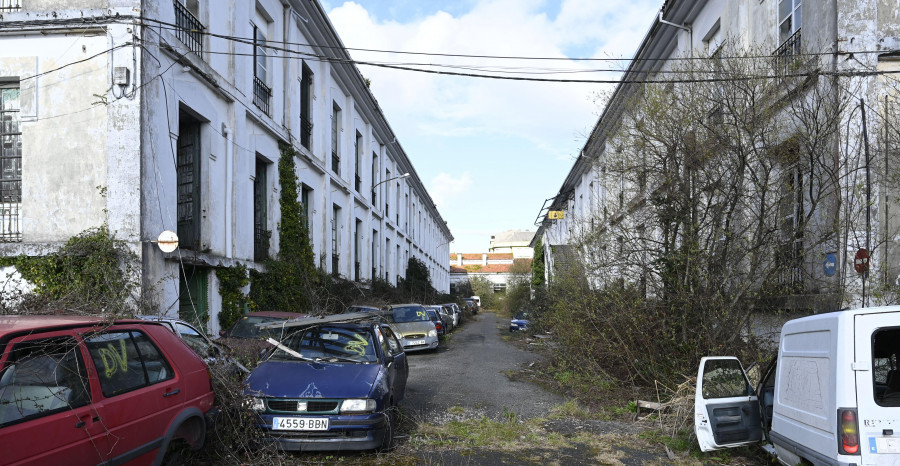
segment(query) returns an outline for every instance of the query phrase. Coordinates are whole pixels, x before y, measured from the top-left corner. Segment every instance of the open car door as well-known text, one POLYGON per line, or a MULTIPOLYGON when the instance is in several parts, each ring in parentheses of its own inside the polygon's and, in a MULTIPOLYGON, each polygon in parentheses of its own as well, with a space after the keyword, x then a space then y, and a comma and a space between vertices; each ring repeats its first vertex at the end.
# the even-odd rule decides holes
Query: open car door
POLYGON ((738 359, 733 357, 704 357, 701 361, 698 373, 695 400, 695 431, 701 450, 705 452, 725 448, 735 447, 761 441, 762 432, 758 399, 738 359))

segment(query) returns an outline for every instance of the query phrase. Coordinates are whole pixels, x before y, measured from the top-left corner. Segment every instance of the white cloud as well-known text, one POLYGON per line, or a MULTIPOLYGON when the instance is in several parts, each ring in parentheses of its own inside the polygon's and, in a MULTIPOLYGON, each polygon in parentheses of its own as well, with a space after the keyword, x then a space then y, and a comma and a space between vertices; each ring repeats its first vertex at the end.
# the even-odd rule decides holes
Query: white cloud
POLYGON ((465 172, 455 177, 451 174, 441 173, 432 179, 427 189, 433 200, 439 208, 445 207, 460 195, 467 192, 473 186, 473 181, 469 173, 465 172))

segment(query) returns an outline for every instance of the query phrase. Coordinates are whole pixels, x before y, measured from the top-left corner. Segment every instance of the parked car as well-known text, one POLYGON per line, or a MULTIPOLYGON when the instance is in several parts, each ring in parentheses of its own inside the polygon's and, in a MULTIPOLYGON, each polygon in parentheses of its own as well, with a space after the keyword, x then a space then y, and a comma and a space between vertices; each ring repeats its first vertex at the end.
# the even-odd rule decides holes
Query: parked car
POLYGON ((510 332, 521 331, 527 331, 530 323, 529 316, 530 316, 530 312, 526 310, 521 310, 511 319, 509 329, 510 332))
POLYGON ((400 304, 387 306, 385 316, 399 335, 402 344, 406 352, 431 349, 437 349, 439 342, 437 329, 423 306, 419 304, 400 304))
POLYGON ((452 321, 451 324, 451 331, 455 329, 459 323, 459 316, 458 312, 454 308, 454 307, 448 304, 442 304, 443 312, 449 316, 452 321))
POLYGON ((169 449, 187 445, 196 450, 201 447, 212 418, 214 395, 208 367, 182 340, 161 324, 136 319, 112 321, 97 317, 43 316, 0 316, 0 455, 4 464, 84 464, 137 462, 143 464, 160 463, 169 449))
POLYGON ((463 317, 462 310, 457 303, 444 303, 443 306, 447 306, 451 308, 453 312, 455 319, 455 325, 457 326, 462 323, 463 317))
POLYGON ((403 348, 391 327, 376 320, 357 322, 321 322, 311 319, 308 327, 298 320, 279 345, 268 352, 247 379, 245 392, 267 440, 282 450, 364 450, 376 448, 390 449, 396 425, 396 406, 404 397, 409 368, 403 348))
POLYGON ((701 450, 708 451, 766 441, 768 450, 783 464, 900 464, 900 368, 900 306, 840 311, 816 315, 788 321, 782 329, 777 358, 772 366, 765 372, 755 392, 739 361, 733 357, 707 357, 700 361, 695 399, 695 430, 701 450))
POLYGON ((454 320, 452 314, 449 310, 440 305, 430 305, 425 308, 430 309, 438 313, 440 320, 443 325, 445 334, 446 334, 452 331, 454 327, 454 320))
POLYGON ((426 312, 433 323, 439 337, 445 335, 448 331, 443 319, 438 311, 432 307, 426 307, 425 308, 426 312))
POLYGON ((475 300, 471 298, 464 298, 463 300, 466 307, 466 310, 472 314, 473 315, 477 314, 479 309, 475 300))
POLYGON ((234 356, 246 365, 256 361, 260 352, 271 347, 266 341, 267 338, 281 339, 283 335, 283 330, 279 328, 261 329, 259 325, 276 322, 285 322, 291 319, 306 317, 307 315, 302 313, 267 311, 263 311, 245 314, 227 330, 220 332, 220 338, 215 341, 229 348, 234 356))
POLYGON ((246 367, 229 355, 229 350, 209 339, 206 335, 191 324, 180 319, 149 315, 135 316, 143 320, 161 323, 180 338, 199 356, 210 366, 220 365, 225 366, 234 366, 227 369, 236 371, 249 372, 246 367))
POLYGON ((471 300, 472 298, 475 302, 475 305, 478 310, 482 309, 481 308, 481 304, 480 297, 476 295, 475 296, 471 296, 471 300))
POLYGON ((364 312, 378 312, 381 310, 380 307, 372 305, 351 305, 343 312, 346 314, 364 312))

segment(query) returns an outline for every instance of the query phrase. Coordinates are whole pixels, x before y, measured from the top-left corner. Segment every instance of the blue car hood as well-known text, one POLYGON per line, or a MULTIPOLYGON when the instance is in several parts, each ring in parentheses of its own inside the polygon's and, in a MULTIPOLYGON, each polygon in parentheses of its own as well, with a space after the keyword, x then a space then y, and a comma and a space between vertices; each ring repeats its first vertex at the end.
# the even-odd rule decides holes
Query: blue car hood
POLYGON ((253 370, 247 380, 247 392, 272 397, 295 398, 365 398, 369 396, 382 368, 381 364, 318 363, 299 361, 265 361, 253 370))

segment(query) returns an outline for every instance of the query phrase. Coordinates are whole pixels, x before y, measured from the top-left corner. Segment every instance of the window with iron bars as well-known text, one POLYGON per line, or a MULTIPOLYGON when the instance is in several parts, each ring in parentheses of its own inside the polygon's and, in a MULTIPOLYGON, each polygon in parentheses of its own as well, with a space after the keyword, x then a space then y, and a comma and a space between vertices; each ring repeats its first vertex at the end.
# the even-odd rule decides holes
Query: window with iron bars
POLYGON ((313 126, 312 119, 312 101, 313 91, 312 87, 313 79, 313 73, 304 63, 302 68, 300 96, 301 102, 300 120, 301 126, 301 145, 307 149, 311 149, 311 138, 313 126))
POLYGON ((203 49, 203 35, 205 28, 198 18, 199 14, 199 0, 174 0, 176 30, 175 31, 176 36, 180 40, 192 51, 198 54, 202 53, 203 49))
POLYGON ((253 104, 269 116, 272 91, 267 83, 268 67, 268 52, 266 46, 266 39, 259 27, 254 26, 253 31, 254 76, 253 93, 253 104))
POLYGON ((0 12, 13 12, 21 10, 21 0, 0 0, 0 12))
POLYGON ((779 0, 778 14, 779 26, 779 30, 778 34, 780 45, 775 52, 775 65, 777 73, 786 74, 790 74, 791 69, 801 54, 802 0, 779 0))
POLYGON ((341 110, 336 103, 333 103, 332 122, 331 121, 332 162, 331 166, 332 170, 335 174, 340 175, 340 149, 339 145, 341 128, 341 110))
POLYGON ((19 95, 20 91, 18 87, 0 85, 0 242, 22 242, 21 219, 22 187, 22 135, 19 123, 19 95))

